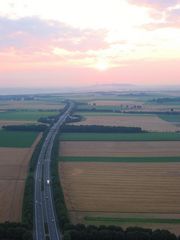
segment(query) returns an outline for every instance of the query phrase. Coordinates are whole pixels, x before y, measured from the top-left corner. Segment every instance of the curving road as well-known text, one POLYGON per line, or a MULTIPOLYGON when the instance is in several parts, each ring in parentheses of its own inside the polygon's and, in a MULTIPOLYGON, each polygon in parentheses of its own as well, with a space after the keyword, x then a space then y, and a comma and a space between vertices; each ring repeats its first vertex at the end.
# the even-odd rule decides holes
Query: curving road
POLYGON ((34 206, 35 211, 34 228, 35 232, 34 233, 34 240, 45 240, 47 239, 52 240, 61 240, 60 231, 56 221, 55 213, 52 196, 51 183, 50 169, 51 155, 53 145, 55 137, 60 127, 65 121, 68 116, 71 112, 74 106, 74 103, 70 103, 67 107, 67 110, 63 113, 55 124, 51 128, 43 144, 38 160, 35 175, 35 197, 34 201, 35 207, 34 206))

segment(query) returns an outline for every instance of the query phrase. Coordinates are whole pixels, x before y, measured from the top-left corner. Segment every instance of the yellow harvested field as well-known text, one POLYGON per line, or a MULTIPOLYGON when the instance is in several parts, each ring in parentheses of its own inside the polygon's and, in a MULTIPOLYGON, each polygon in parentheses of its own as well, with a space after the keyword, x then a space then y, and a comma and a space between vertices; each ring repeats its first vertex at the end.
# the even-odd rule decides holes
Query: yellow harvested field
MULTIPOLYGON (((79 222, 83 222, 82 216, 114 216, 114 214, 119 217, 127 216, 128 213, 130 218, 145 214, 147 219, 152 217, 167 218, 179 218, 180 214, 180 205, 179 201, 180 197, 180 190, 179 186, 180 178, 180 163, 127 163, 83 163, 61 162, 59 166, 59 172, 60 178, 63 188, 66 204, 74 223, 79 222)), ((180 228, 177 229, 178 225, 167 225, 166 226, 173 231, 180 234, 180 228)), ((158 224, 159 227, 163 228, 164 224, 158 224)), ((154 227, 158 225, 155 223, 154 227)))
POLYGON ((3 101, 0 105, 0 110, 16 109, 38 109, 46 110, 50 109, 54 110, 63 108, 64 106, 64 104, 60 103, 61 104, 55 103, 44 102, 36 101, 3 101))
POLYGON ((133 157, 156 156, 179 156, 180 154, 180 142, 166 141, 160 141, 156 142, 150 141, 134 142, 126 141, 128 142, 108 141, 62 141, 61 143, 60 141, 59 155, 62 156, 90 156, 113 157, 128 157, 135 156, 133 157))
POLYGON ((29 162, 31 158, 33 152, 36 145, 39 141, 42 135, 40 133, 30 148, 0 148, 0 222, 10 221, 17 222, 21 221, 22 207, 23 198, 24 192, 25 181, 27 174, 29 162))
POLYGON ((142 106, 143 103, 139 101, 131 101, 125 100, 125 101, 109 100, 96 100, 98 101, 93 101, 89 102, 90 105, 94 105, 95 104, 97 106, 119 106, 119 107, 123 105, 123 106, 127 106, 128 105, 129 107, 137 105, 140 106, 142 106))
POLYGON ((85 116, 86 120, 79 122, 73 124, 76 125, 95 125, 114 126, 118 126, 135 127, 139 127, 143 129, 144 130, 150 131, 165 132, 174 132, 180 130, 180 128, 168 122, 163 120, 156 116, 141 116, 137 115, 133 116, 102 116, 98 115, 96 116, 85 116))

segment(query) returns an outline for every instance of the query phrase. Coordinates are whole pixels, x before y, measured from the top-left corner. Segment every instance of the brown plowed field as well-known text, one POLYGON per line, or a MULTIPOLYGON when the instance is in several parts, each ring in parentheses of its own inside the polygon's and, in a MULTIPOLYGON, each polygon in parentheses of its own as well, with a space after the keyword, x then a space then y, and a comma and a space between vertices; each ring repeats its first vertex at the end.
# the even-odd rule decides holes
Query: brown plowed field
POLYGON ((138 115, 132 116, 102 116, 96 115, 98 116, 85 116, 86 118, 85 120, 80 122, 74 123, 74 125, 96 125, 113 126, 117 126, 136 127, 140 127, 144 130, 150 131, 165 132, 173 132, 179 130, 180 130, 180 128, 177 127, 170 123, 163 120, 156 116, 136 116, 138 115))
MULTIPOLYGON (((78 222, 80 218, 78 214, 85 216, 89 216, 88 211, 91 215, 98 216, 102 216, 108 214, 117 214, 121 217, 122 213, 130 213, 132 218, 135 214, 149 214, 149 218, 154 214, 160 218, 167 218, 167 213, 172 218, 176 218, 178 213, 180 215, 180 205, 179 201, 180 197, 180 190, 179 186, 180 178, 180 163, 155 163, 157 164, 149 163, 140 164, 134 163, 67 163, 62 162, 59 167, 60 179, 63 187, 66 204, 68 209, 73 217, 74 222, 78 222)), ((174 226, 174 231, 180 231, 180 227, 178 230, 178 225, 170 225, 171 231, 174 226)), ((154 226, 160 226, 160 225, 154 224, 154 226)), ((163 223, 161 226, 163 229, 163 223)))
POLYGON ((155 142, 151 141, 137 142, 129 142, 97 141, 62 141, 60 144, 60 150, 59 154, 62 156, 97 156, 116 157, 131 156, 135 157, 154 156, 179 156, 180 154, 180 142, 166 141, 162 141, 155 142))
POLYGON ((34 150, 35 145, 37 144, 40 139, 42 135, 39 134, 31 148, 0 148, 0 222, 9 221, 17 222, 21 221, 22 207, 23 197, 24 191, 25 181, 27 174, 29 161, 31 157, 34 150))

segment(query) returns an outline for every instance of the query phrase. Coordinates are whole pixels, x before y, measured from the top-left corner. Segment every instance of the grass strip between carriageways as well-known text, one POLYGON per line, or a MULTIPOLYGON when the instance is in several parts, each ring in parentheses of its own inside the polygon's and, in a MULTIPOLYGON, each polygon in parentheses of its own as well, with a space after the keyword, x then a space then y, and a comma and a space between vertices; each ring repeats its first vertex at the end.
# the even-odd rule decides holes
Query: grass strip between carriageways
POLYGON ((111 223, 125 223, 123 224, 130 223, 149 223, 166 224, 180 224, 180 219, 162 218, 127 218, 109 217, 97 217, 99 216, 95 217, 91 216, 87 216, 84 218, 86 222, 96 222, 111 223))
POLYGON ((180 162, 180 156, 178 157, 157 157, 92 157, 94 156, 89 157, 75 156, 76 157, 70 156, 63 156, 59 157, 59 160, 63 162, 110 162, 108 163, 117 162, 121 162, 138 163, 146 162, 161 163, 165 163, 180 162))
POLYGON ((62 133, 60 136, 60 140, 63 141, 180 141, 180 133, 167 133, 161 132, 163 133, 62 133))

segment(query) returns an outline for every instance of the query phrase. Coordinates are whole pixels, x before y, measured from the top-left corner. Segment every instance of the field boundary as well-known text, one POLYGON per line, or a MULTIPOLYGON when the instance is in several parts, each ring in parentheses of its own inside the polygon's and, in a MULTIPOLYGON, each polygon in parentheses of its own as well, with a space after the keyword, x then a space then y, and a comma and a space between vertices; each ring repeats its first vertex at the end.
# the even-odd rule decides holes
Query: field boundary
POLYGON ((100 157, 92 156, 94 157, 89 157, 75 156, 77 157, 69 156, 60 156, 59 159, 59 161, 64 162, 104 162, 108 163, 117 162, 141 163, 144 162, 163 163, 170 162, 168 163, 176 162, 180 162, 180 156, 178 157, 168 157, 164 156, 160 157, 100 157))
POLYGON ((138 217, 132 218, 123 218, 113 217, 109 217, 89 216, 85 216, 84 219, 85 221, 98 222, 111 222, 124 224, 135 223, 143 223, 143 224, 148 223, 152 223, 169 224, 180 224, 180 219, 166 218, 142 218, 138 217))

